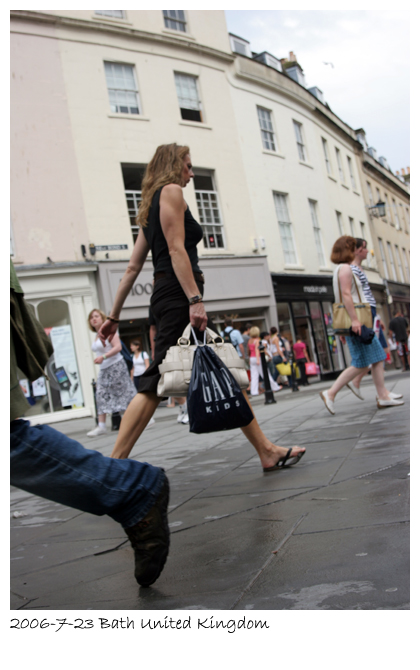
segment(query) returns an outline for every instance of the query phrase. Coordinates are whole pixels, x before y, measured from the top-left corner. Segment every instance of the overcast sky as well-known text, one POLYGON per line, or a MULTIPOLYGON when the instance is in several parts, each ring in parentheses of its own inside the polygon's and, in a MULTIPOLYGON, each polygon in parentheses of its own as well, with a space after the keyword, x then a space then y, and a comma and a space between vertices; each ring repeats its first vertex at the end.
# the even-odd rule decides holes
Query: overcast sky
POLYGON ((335 114, 354 129, 365 128, 368 145, 377 149, 378 155, 386 157, 393 173, 410 165, 409 138, 409 32, 410 15, 407 10, 394 11, 384 10, 312 10, 225 10, 228 31, 250 41, 251 51, 258 52, 267 51, 278 58, 288 57, 290 51, 294 52, 303 70, 308 87, 317 86, 323 91, 325 100, 335 114))

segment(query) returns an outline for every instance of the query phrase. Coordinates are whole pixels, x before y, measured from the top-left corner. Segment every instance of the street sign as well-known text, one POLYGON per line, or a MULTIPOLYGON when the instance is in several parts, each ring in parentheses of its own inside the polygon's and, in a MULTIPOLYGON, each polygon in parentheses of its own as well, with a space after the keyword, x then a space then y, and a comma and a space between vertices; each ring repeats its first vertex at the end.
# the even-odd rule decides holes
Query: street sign
POLYGON ((95 245, 96 252, 97 251, 101 251, 120 250, 124 250, 128 249, 128 245, 126 244, 117 244, 113 245, 95 245))

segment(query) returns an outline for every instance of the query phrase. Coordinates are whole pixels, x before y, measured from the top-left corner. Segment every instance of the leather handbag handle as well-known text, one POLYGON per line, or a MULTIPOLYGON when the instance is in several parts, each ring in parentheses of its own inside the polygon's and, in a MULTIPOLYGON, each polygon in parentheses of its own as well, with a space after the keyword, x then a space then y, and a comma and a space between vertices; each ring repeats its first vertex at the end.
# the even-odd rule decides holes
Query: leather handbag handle
MULTIPOLYGON (((187 345, 187 346, 191 344, 191 333, 192 333, 196 344, 199 344, 194 331, 192 327, 190 322, 186 327, 181 337, 178 341, 178 345, 187 345)), ((221 339, 221 336, 216 333, 209 328, 206 328, 204 332, 204 339, 203 344, 206 344, 206 338, 210 341, 214 340, 218 338, 221 339)))

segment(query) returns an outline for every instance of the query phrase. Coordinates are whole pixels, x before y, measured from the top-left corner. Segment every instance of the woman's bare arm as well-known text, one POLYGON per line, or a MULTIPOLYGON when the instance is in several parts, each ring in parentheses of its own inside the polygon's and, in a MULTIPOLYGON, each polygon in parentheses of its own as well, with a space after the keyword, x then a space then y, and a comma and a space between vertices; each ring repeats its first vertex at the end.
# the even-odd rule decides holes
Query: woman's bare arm
MULTIPOLYGON (((143 232, 141 227, 129 262, 125 272, 119 284, 110 314, 111 317, 118 319, 124 303, 135 281, 143 267, 145 261, 149 250, 149 246, 143 232)), ((107 319, 101 327, 98 333, 103 345, 107 338, 111 339, 116 332, 119 325, 107 319)))

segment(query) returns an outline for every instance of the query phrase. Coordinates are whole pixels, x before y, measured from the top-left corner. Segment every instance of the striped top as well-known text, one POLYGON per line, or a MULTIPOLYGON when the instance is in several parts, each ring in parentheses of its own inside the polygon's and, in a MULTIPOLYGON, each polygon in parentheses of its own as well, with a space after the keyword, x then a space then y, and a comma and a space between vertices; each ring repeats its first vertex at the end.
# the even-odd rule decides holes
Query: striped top
POLYGON ((376 301, 370 288, 368 280, 364 272, 359 266, 351 264, 350 266, 354 275, 356 275, 360 281, 362 285, 366 300, 372 307, 376 307, 376 301))

